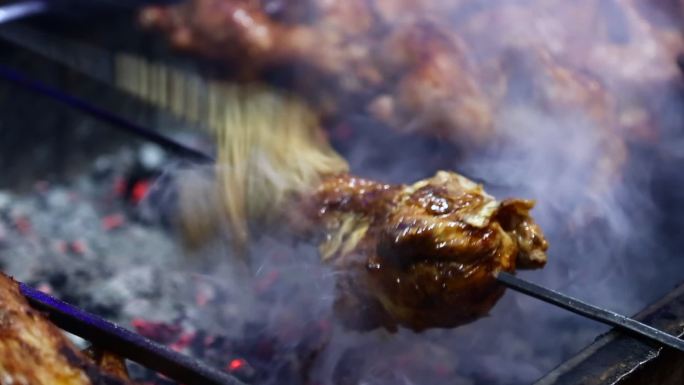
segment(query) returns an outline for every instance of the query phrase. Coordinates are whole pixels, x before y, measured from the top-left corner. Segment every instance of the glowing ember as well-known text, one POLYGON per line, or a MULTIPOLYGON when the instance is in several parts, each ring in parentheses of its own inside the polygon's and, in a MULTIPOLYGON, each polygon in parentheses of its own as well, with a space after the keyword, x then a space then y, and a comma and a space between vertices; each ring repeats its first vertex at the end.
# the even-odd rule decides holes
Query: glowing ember
POLYGON ((150 182, 147 180, 142 180, 135 183, 131 191, 131 196, 130 198, 133 203, 138 203, 144 198, 148 191, 150 187, 150 182))
POLYGON ((149 321, 139 318, 134 318, 131 323, 134 328, 135 328, 136 332, 154 341, 162 343, 169 343, 177 339, 182 331, 180 326, 166 323, 149 321))
POLYGON ((241 369, 246 366, 246 361, 242 359, 232 359, 227 366, 227 369, 231 372, 233 372, 237 371, 241 369))
POLYGON ((196 335, 192 332, 183 332, 176 342, 168 346, 171 348, 171 349, 180 352, 187 348, 194 340, 196 335))

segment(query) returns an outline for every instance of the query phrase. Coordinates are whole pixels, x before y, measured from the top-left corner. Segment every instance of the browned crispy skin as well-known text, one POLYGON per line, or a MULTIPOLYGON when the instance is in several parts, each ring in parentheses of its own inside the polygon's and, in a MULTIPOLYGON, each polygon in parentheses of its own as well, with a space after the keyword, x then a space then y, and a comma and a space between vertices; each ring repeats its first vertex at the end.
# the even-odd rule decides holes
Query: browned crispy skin
POLYGON ((499 202, 484 192, 480 186, 455 173, 439 172, 432 178, 409 185, 388 185, 344 175, 327 179, 318 190, 312 203, 317 210, 314 216, 325 229, 321 251, 324 260, 332 264, 340 274, 336 310, 343 321, 349 326, 360 329, 383 327, 393 331, 400 325, 417 331, 437 327, 455 327, 486 315, 503 293, 503 288, 495 282, 493 273, 497 271, 514 272, 516 268, 539 268, 545 265, 547 244, 539 227, 528 214, 534 202, 515 199, 499 202))
POLYGON ((124 381, 129 381, 130 379, 124 359, 117 355, 107 351, 92 346, 89 348, 82 352, 93 361, 101 370, 109 375, 124 381))
POLYGON ((120 377, 112 375, 102 370, 73 346, 60 331, 41 314, 30 307, 19 291, 17 283, 0 272, 0 376, 2 383, 11 384, 54 385, 88 385, 93 384, 122 385, 131 383, 120 377))

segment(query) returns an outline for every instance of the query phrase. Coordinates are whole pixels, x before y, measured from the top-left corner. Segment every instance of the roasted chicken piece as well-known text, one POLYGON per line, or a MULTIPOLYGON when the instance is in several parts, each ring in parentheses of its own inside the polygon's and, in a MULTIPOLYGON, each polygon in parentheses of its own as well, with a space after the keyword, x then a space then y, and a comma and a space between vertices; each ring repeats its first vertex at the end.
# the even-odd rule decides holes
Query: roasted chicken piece
POLYGON ((126 381, 130 379, 127 367, 124 359, 117 355, 108 351, 98 348, 94 346, 91 346, 82 352, 93 361, 99 368, 103 372, 113 377, 126 381))
POLYGON ((418 331, 436 327, 453 327, 470 322, 487 314, 504 292, 504 288, 496 283, 494 273, 498 271, 514 272, 516 268, 541 268, 546 262, 547 243, 539 227, 529 215, 533 201, 514 199, 498 201, 486 193, 481 186, 456 173, 440 171, 434 177, 408 185, 387 185, 346 175, 329 178, 315 192, 313 202, 315 223, 324 226, 324 240, 321 245, 321 258, 340 272, 336 311, 349 327, 361 329, 383 327, 391 331, 402 326, 418 331))
POLYGON ((104 385, 131 384, 126 378, 101 368, 79 351, 75 347, 64 335, 41 314, 30 307, 19 291, 17 283, 0 272, 0 376, 3 384, 60 385, 81 385, 100 384, 104 385))

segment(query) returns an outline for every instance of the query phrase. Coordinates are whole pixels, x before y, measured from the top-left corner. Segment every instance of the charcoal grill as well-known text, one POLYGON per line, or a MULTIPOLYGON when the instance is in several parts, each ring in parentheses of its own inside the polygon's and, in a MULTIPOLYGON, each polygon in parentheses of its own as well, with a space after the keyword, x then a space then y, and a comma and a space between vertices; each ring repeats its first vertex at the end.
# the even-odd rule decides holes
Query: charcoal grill
MULTIPOLYGON (((534 385, 606 384, 640 384, 647 380, 651 383, 668 384, 680 383, 684 375, 681 369, 684 356, 680 353, 613 331, 600 337, 576 356, 544 376, 534 385)), ((135 334, 129 333, 122 338, 129 338, 133 349, 140 351, 140 362, 151 362, 150 357, 144 358, 144 352, 155 352, 160 355, 151 358, 162 358, 163 364, 155 369, 173 374, 178 379, 191 383, 201 377, 200 383, 241 384, 240 380, 206 367, 201 363, 179 355, 175 355, 143 339, 138 339, 135 334)), ((122 117, 127 112, 114 113, 83 102, 77 97, 65 100, 65 94, 52 95, 88 114, 120 127, 162 145, 173 152, 211 162, 211 157, 201 152, 176 142, 145 128, 144 124, 135 123, 122 117)), ((662 299, 634 317, 676 336, 684 336, 684 287, 679 287, 662 299)), ((34 299, 33 304, 53 314, 55 322, 66 329, 74 332, 83 327, 83 323, 70 321, 67 313, 55 315, 54 307, 45 306, 46 297, 39 301, 41 295, 24 285, 24 293, 34 299)), ((40 82, 33 82, 29 79, 22 79, 15 73, 5 71, 5 77, 13 77, 25 86, 43 93, 50 93, 50 87, 42 87, 40 82)), ((103 330, 96 327, 93 335, 81 330, 86 335, 92 335, 94 340, 107 341, 106 337, 96 335, 103 330)), ((21 53, 36 61, 45 60, 30 53, 21 53)), ((123 335, 114 333, 115 341, 119 341, 123 335)), ((75 307, 72 314, 85 314, 75 307)), ((155 119, 141 119, 149 124, 155 119)), ((116 98, 126 98, 114 92, 116 98)), ((142 116, 151 114, 147 110, 142 116)), ((135 104, 135 108, 145 108, 135 104)))

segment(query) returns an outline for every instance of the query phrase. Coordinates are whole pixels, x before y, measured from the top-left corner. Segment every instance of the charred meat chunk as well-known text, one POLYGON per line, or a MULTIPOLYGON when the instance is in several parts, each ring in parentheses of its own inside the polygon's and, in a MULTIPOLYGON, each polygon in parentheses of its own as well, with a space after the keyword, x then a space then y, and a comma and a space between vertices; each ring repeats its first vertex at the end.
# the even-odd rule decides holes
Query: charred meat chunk
MULTIPOLYGON (((99 367, 98 363, 76 349, 60 330, 52 324, 40 313, 29 306, 25 298, 20 294, 17 283, 0 272, 0 374, 3 383, 12 384, 53 385, 93 385, 97 384, 118 385, 131 384, 124 371, 112 372, 105 366, 99 367)), ((109 362, 115 359, 110 355, 109 362)))
POLYGON ((322 258, 340 272, 336 309, 343 320, 354 328, 368 329, 381 326, 391 330, 404 326, 417 331, 435 327, 452 327, 467 323, 485 315, 503 294, 504 289, 495 282, 494 273, 498 271, 514 272, 516 268, 539 268, 545 265, 547 243, 539 227, 529 215, 533 201, 515 199, 498 201, 484 191, 481 186, 455 173, 441 171, 431 178, 409 185, 388 185, 344 175, 327 179, 315 194, 318 220, 324 227, 324 239, 321 245, 322 258))

